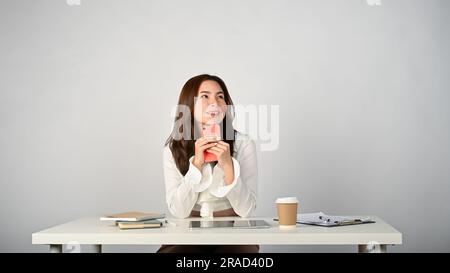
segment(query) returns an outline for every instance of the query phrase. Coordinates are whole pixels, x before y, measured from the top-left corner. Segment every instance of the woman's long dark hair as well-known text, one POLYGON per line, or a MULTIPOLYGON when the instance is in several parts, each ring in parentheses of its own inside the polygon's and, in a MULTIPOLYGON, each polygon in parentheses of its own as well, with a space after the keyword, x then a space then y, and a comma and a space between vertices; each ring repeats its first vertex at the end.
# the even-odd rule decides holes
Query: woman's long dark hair
POLYGON ((217 76, 207 74, 203 74, 194 77, 188 80, 183 87, 180 94, 172 132, 164 145, 168 145, 171 151, 177 167, 182 174, 185 175, 189 168, 189 158, 194 155, 195 151, 194 147, 195 141, 195 136, 198 136, 198 129, 195 123, 194 114, 194 110, 195 98, 197 97, 200 85, 205 81, 210 80, 217 82, 224 93, 224 98, 228 109, 221 124, 223 141, 227 142, 230 146, 230 150, 231 156, 233 156, 235 136, 236 132, 233 127, 232 123, 234 115, 233 103, 224 81, 217 76), (185 129, 190 123, 190 132, 185 131, 185 129))

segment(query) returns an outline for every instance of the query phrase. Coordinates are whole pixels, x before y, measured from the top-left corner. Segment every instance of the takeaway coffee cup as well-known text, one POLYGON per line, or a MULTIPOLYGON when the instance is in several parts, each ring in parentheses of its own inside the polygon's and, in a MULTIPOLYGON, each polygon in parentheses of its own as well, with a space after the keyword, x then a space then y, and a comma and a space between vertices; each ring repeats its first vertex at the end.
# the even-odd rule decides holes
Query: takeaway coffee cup
POLYGON ((284 198, 279 198, 276 200, 278 215, 279 223, 279 227, 295 227, 297 219, 298 201, 296 197, 282 197, 284 198))

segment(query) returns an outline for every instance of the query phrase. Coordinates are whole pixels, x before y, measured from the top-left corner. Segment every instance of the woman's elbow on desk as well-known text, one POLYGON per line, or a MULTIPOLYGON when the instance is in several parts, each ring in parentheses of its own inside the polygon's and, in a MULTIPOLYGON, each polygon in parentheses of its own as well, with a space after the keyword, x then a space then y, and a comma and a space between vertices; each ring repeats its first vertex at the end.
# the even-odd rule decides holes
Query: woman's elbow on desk
POLYGON ((239 216, 243 218, 247 218, 248 217, 253 213, 256 208, 256 201, 255 203, 251 204, 249 208, 245 211, 241 209, 235 209, 236 214, 239 216))
POLYGON ((176 218, 181 219, 188 218, 190 216, 191 210, 187 210, 183 208, 181 208, 175 209, 172 204, 168 204, 169 210, 170 213, 176 218))

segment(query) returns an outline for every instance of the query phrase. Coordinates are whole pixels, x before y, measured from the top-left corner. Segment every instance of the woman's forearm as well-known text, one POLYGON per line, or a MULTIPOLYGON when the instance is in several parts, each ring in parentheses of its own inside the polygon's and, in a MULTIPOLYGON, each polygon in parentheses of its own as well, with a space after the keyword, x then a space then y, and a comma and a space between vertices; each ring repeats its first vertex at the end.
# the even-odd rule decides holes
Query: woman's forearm
POLYGON ((231 163, 224 166, 223 165, 224 176, 224 180, 226 185, 230 185, 234 180, 234 171, 233 164, 231 161, 231 163))

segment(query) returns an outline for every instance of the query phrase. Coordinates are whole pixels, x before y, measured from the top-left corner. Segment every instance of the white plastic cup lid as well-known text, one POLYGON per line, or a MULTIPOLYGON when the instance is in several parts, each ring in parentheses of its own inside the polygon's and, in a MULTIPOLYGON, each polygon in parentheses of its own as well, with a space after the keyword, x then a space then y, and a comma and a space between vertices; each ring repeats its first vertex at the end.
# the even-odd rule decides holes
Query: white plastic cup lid
POLYGON ((284 197, 282 198, 278 198, 276 199, 276 203, 298 203, 298 199, 295 197, 284 197))

